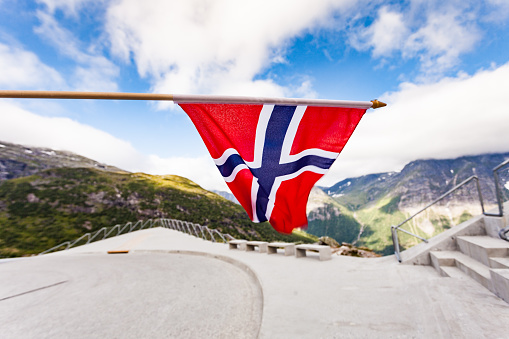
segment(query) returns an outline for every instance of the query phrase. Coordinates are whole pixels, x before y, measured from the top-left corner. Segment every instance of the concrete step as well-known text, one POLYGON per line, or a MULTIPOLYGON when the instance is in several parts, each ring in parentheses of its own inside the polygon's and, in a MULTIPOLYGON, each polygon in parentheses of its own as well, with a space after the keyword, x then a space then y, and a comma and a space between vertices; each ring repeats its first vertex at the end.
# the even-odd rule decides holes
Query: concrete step
POLYGON ((490 271, 492 280, 493 290, 496 295, 504 300, 509 303, 509 269, 492 269, 490 271))
POLYGON ((446 267, 456 267, 455 264, 455 256, 454 251, 431 251, 430 253, 431 265, 443 276, 448 276, 448 275, 444 273, 443 268, 446 267))
POLYGON ((440 272, 442 276, 454 278, 459 279, 471 279, 464 272, 457 267, 455 266, 442 266, 441 268, 442 272, 440 272))
POLYGON ((506 258, 490 258, 490 267, 496 269, 509 269, 509 257, 504 257, 506 258))
POLYGON ((458 236, 456 239, 459 250, 463 253, 485 265, 492 268, 490 258, 498 257, 500 258, 505 257, 509 257, 509 242, 487 236, 458 236))
POLYGON ((442 276, 450 276, 447 269, 444 270, 443 267, 447 267, 454 266, 458 268, 463 272, 491 291, 493 291, 493 287, 491 278, 490 269, 485 265, 463 253, 456 251, 432 251, 430 253, 432 264, 442 276))

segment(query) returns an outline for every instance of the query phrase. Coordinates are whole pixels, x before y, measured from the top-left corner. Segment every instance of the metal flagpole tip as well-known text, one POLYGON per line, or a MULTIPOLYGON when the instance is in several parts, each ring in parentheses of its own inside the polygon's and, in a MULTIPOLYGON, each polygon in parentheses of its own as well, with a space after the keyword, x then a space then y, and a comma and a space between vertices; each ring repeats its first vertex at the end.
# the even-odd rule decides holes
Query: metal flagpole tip
POLYGON ((383 102, 379 101, 376 98, 375 100, 371 100, 371 101, 373 104, 371 108, 375 109, 387 106, 387 104, 383 102))

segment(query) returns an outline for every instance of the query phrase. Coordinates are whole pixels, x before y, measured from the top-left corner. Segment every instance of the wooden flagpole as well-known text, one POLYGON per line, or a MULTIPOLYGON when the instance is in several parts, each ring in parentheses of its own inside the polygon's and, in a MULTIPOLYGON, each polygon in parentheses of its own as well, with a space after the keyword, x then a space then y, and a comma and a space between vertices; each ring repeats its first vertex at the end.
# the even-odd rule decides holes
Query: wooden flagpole
POLYGON ((165 101, 172 101, 176 103, 224 103, 247 104, 264 104, 297 105, 323 106, 338 107, 377 108, 386 106, 386 104, 377 100, 367 101, 349 101, 333 100, 311 99, 270 98, 243 97, 237 96, 186 95, 161 94, 141 93, 101 92, 51 91, 8 90, 7 90, 0 90, 0 98, 15 98, 38 99, 88 99, 111 100, 142 100, 165 101))
POLYGON ((144 100, 173 101, 173 95, 169 94, 130 93, 112 92, 86 92, 64 91, 40 91, 18 90, 0 90, 0 98, 27 98, 50 99, 93 99, 116 100, 144 100))

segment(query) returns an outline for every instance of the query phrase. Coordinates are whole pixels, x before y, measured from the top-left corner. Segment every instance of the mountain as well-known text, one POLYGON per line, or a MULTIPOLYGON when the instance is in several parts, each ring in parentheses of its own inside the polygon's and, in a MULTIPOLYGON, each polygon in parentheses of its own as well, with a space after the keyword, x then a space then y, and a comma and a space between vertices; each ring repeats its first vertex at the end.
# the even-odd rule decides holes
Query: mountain
POLYGON ((112 166, 107 165, 73 153, 65 151, 58 151, 46 148, 19 145, 0 141, 0 182, 5 180, 27 176, 34 174, 42 170, 52 168, 96 168, 104 171, 115 172, 127 172, 112 166))
POLYGON ((231 201, 237 204, 240 204, 236 198, 232 193, 224 191, 216 190, 211 190, 211 192, 215 193, 230 201, 231 201))
MULTIPOLYGON (((483 197, 489 202, 495 202, 495 188, 493 178, 493 168, 508 158, 509 152, 500 154, 487 154, 476 156, 461 157, 456 159, 437 160, 433 159, 413 161, 406 165, 401 172, 373 174, 351 179, 346 179, 328 188, 324 188, 328 194, 348 204, 353 210, 377 199, 391 191, 395 195, 402 195, 401 204, 409 206, 421 202, 430 202, 472 175, 477 175, 480 180, 483 197)), ((463 194, 462 198, 467 197, 463 194)))
POLYGON ((1 142, 0 161, 4 178, 0 183, 0 257, 18 256, 39 253, 62 242, 75 239, 85 233, 96 231, 103 227, 151 218, 170 218, 184 220, 205 225, 236 237, 252 240, 313 242, 317 239, 302 232, 286 235, 279 234, 267 223, 253 224, 241 206, 205 189, 185 178, 171 175, 161 176, 126 172, 71 153, 16 145, 1 142))
MULTIPOLYGON (((406 165, 401 172, 381 173, 346 179, 330 187, 321 188, 331 200, 325 200, 323 196, 314 192, 310 197, 308 211, 309 221, 308 232, 317 236, 328 235, 339 241, 351 242, 374 249, 379 253, 386 254, 392 253, 392 241, 389 226, 398 224, 472 175, 478 175, 486 210, 496 206, 495 189, 492 169, 508 158, 508 153, 461 157, 454 159, 438 160, 434 159, 413 161, 406 165), (351 234, 358 230, 357 238, 351 234), (333 233, 342 234, 336 237, 333 233), (327 230, 324 225, 329 225, 327 230)), ((479 205, 475 182, 471 182, 403 227, 415 233, 428 238, 481 212, 479 205)), ((400 239, 404 246, 411 246, 417 242, 417 238, 401 235, 400 239)), ((509 182, 509 174, 507 170, 499 172, 502 184, 509 182)))
POLYGON ((340 244, 342 242, 349 243, 355 243, 362 227, 353 215, 353 213, 315 186, 310 195, 307 208, 308 224, 307 232, 311 234, 330 237, 337 240, 340 244))

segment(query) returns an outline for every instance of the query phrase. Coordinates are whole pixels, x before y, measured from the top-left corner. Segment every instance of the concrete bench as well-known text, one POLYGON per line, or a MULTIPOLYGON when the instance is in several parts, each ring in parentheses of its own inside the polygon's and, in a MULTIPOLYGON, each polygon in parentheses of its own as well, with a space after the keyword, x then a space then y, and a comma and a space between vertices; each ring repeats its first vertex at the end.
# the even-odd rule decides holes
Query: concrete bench
POLYGON ((303 244, 295 246, 296 252, 295 254, 297 258, 306 256, 306 251, 311 250, 309 251, 314 251, 319 252, 319 259, 322 260, 330 260, 331 258, 332 251, 330 246, 322 245, 303 244))
POLYGON ((283 248, 284 250, 284 254, 285 256, 289 256, 294 255, 295 251, 295 245, 296 244, 292 243, 274 242, 272 243, 268 243, 267 246, 268 254, 273 254, 277 253, 277 249, 279 248, 283 248))
POLYGON ((232 249, 246 250, 246 245, 247 241, 245 240, 231 240, 227 243, 229 243, 229 247, 230 251, 232 249))
POLYGON ((267 253, 267 248, 268 242, 258 241, 248 241, 246 244, 246 251, 254 251, 256 246, 257 247, 258 247, 260 253, 267 253))

